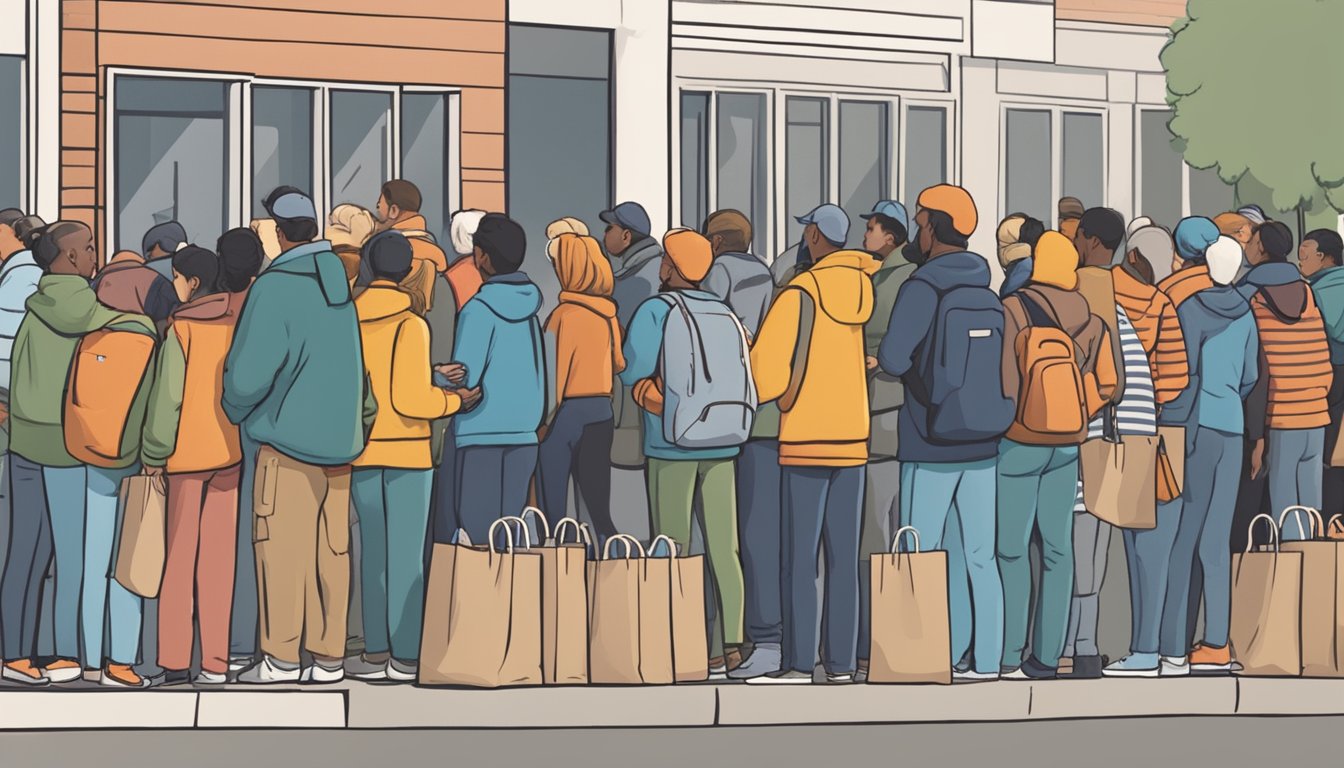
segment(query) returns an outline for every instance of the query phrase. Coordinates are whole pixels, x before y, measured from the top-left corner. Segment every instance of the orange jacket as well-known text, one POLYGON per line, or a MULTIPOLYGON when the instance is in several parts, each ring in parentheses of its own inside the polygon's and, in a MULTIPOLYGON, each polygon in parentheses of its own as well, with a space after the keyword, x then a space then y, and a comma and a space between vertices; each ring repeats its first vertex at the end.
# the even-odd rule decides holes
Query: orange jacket
POLYGON ((1172 274, 1159 283, 1158 290, 1167 295, 1176 310, 1188 299, 1201 290, 1213 287, 1213 282, 1206 264, 1185 268, 1172 274))
POLYGON ((612 396, 614 376, 625 368, 620 328, 615 321, 617 305, 608 298, 562 291, 559 295, 560 303, 547 320, 545 327, 546 332, 554 335, 556 342, 555 367, 557 402, 579 397, 612 396))
POLYGON ((1274 307, 1263 290, 1252 297, 1251 302, 1261 346, 1261 362, 1268 369, 1261 372, 1261 381, 1268 379, 1266 426, 1272 429, 1308 429, 1326 426, 1331 422, 1327 406, 1327 397, 1333 378, 1323 320, 1310 290, 1302 290, 1299 299, 1294 295, 1295 307, 1274 307))
POLYGON ((1184 338, 1177 316, 1175 306, 1167 295, 1155 287, 1141 282, 1119 267, 1113 267, 1112 271, 1116 301, 1125 311, 1133 326, 1148 357, 1155 390, 1155 399, 1158 404, 1164 404, 1176 398, 1189 384, 1188 362, 1184 338))

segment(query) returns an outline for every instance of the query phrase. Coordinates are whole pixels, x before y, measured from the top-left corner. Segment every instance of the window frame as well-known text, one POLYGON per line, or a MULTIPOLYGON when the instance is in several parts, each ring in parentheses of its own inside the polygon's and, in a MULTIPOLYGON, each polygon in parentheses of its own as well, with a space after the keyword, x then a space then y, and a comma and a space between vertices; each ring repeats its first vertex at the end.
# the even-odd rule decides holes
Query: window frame
MULTIPOLYGON (((1065 113, 1098 115, 1101 121, 1102 171, 1101 177, 1102 201, 1083 201, 1090 207, 1095 206, 1114 207, 1110 198, 1110 168, 1109 155, 1110 141, 1109 108, 1092 103, 1045 100, 1014 99, 1002 101, 999 107, 998 141, 999 145, 998 184, 998 222, 1011 213, 1007 208, 1008 167, 1007 122, 1009 109, 1050 113, 1050 150, 1051 164, 1049 200, 1055 205, 1063 194, 1064 169, 1063 164, 1063 117, 1065 113)), ((1051 218, 1045 224, 1052 229, 1056 224, 1057 210, 1052 209, 1044 213, 1051 218)))
MULTIPOLYGON (((1143 190, 1142 175, 1144 152, 1142 137, 1142 121, 1145 113, 1160 113, 1168 115, 1168 123, 1174 112, 1170 106, 1146 105, 1135 105, 1133 117, 1134 147, 1134 168, 1133 188, 1134 210, 1140 212, 1144 210, 1142 195, 1143 190)), ((1191 215, 1190 185, 1190 165, 1185 162, 1182 155, 1180 182, 1180 216, 1183 218, 1191 215)), ((1170 225, 1174 228, 1175 224, 1170 225)))

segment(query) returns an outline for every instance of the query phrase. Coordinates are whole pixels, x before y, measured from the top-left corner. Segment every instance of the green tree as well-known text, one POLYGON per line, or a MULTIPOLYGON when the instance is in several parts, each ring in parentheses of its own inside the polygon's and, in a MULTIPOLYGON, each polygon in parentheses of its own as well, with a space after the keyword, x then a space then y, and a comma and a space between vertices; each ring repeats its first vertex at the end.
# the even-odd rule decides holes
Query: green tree
POLYGON ((1344 0, 1188 0, 1186 17, 1172 24, 1173 36, 1160 55, 1167 74, 1168 101, 1175 110, 1169 126, 1187 163, 1194 168, 1215 168, 1223 182, 1236 185, 1238 201, 1265 200, 1280 213, 1296 212, 1301 233, 1308 213, 1315 222, 1334 224, 1334 212, 1344 212, 1344 97, 1344 64, 1337 53, 1344 33, 1344 0))

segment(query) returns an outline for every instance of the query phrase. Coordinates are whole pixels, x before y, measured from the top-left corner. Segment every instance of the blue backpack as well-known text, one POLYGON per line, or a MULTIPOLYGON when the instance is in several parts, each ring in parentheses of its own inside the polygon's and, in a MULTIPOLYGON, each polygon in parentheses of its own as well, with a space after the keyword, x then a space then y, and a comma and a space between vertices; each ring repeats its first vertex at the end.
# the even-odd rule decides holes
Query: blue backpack
POLYGON ((936 292, 937 302, 933 327, 922 345, 917 369, 905 377, 906 388, 926 410, 925 436, 932 444, 961 444, 995 439, 1003 435, 1012 424, 1016 410, 1013 401, 1004 395, 1001 366, 1004 340, 1004 310, 999 297, 987 287, 958 286, 943 292, 917 272, 909 279, 922 281, 936 292))

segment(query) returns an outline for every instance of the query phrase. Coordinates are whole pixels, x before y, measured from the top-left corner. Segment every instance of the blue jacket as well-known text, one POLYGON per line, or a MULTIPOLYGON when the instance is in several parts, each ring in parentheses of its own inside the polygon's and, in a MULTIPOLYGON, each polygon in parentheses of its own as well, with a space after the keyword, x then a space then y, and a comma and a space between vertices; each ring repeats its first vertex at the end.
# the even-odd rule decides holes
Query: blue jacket
MULTIPOLYGON (((1316 303, 1322 315, 1329 343, 1331 364, 1337 366, 1344 365, 1344 267, 1331 267, 1320 271, 1309 279, 1316 303)), ((3 281, 0 279, 0 291, 3 291, 3 281)))
POLYGON ((1028 257, 1009 264, 1005 269, 1004 279, 999 290, 1000 298, 1006 298, 1023 287, 1030 281, 1034 262, 1033 257, 1028 257))
MULTIPOLYGON (((623 350, 626 366, 619 376, 625 387, 632 387, 639 381, 655 375, 659 370, 665 322, 671 311, 671 304, 656 296, 639 304, 627 329, 623 350)), ((646 457, 663 460, 715 460, 735 457, 740 451, 735 447, 718 449, 690 450, 673 445, 665 439, 662 416, 643 411, 643 450, 646 457)), ((717 296, 703 291, 683 291, 686 297, 715 301, 719 300, 717 296)))
POLYGON ((463 364, 467 371, 466 387, 482 386, 482 399, 474 410, 455 416, 454 434, 457 447, 535 445, 545 412, 547 378, 543 337, 537 314, 542 304, 541 292, 525 273, 518 272, 489 278, 458 316, 454 346, 454 361, 463 364))
POLYGON ((39 281, 44 274, 29 250, 22 250, 11 255, 0 269, 0 387, 10 388, 10 366, 14 342, 26 311, 26 302, 37 290, 39 281))
POLYGON ((1164 424, 1209 428, 1228 434, 1241 435, 1244 431, 1243 400, 1249 395, 1257 382, 1259 345, 1255 322, 1248 303, 1232 286, 1216 286, 1198 292, 1178 307, 1178 319, 1184 335, 1190 370, 1190 384, 1175 400, 1163 407, 1160 420, 1164 424))
POLYGON ((1279 263, 1264 263, 1250 269, 1236 284, 1236 289, 1241 296, 1249 301, 1262 287, 1284 285, 1302 281, 1302 276, 1297 266, 1286 262, 1279 263))
MULTIPOLYGON (((898 294, 889 325, 877 354, 881 368, 889 375, 898 377, 919 376, 917 368, 926 339, 933 330, 939 292, 962 286, 989 288, 991 272, 984 258, 969 252, 955 252, 930 259, 907 279, 898 294)), ((973 462, 994 458, 998 452, 998 440, 956 444, 932 443, 924 433, 928 420, 927 408, 908 392, 898 418, 899 445, 897 458, 903 462, 973 462)), ((1002 364, 997 358, 993 363, 996 371, 1002 364)))
POLYGON ((324 466, 347 465, 362 453, 364 446, 364 416, 365 374, 358 319, 342 263, 325 240, 294 247, 279 256, 253 284, 239 317, 233 342, 225 362, 222 406, 229 420, 242 427, 248 439, 306 463, 324 466))

